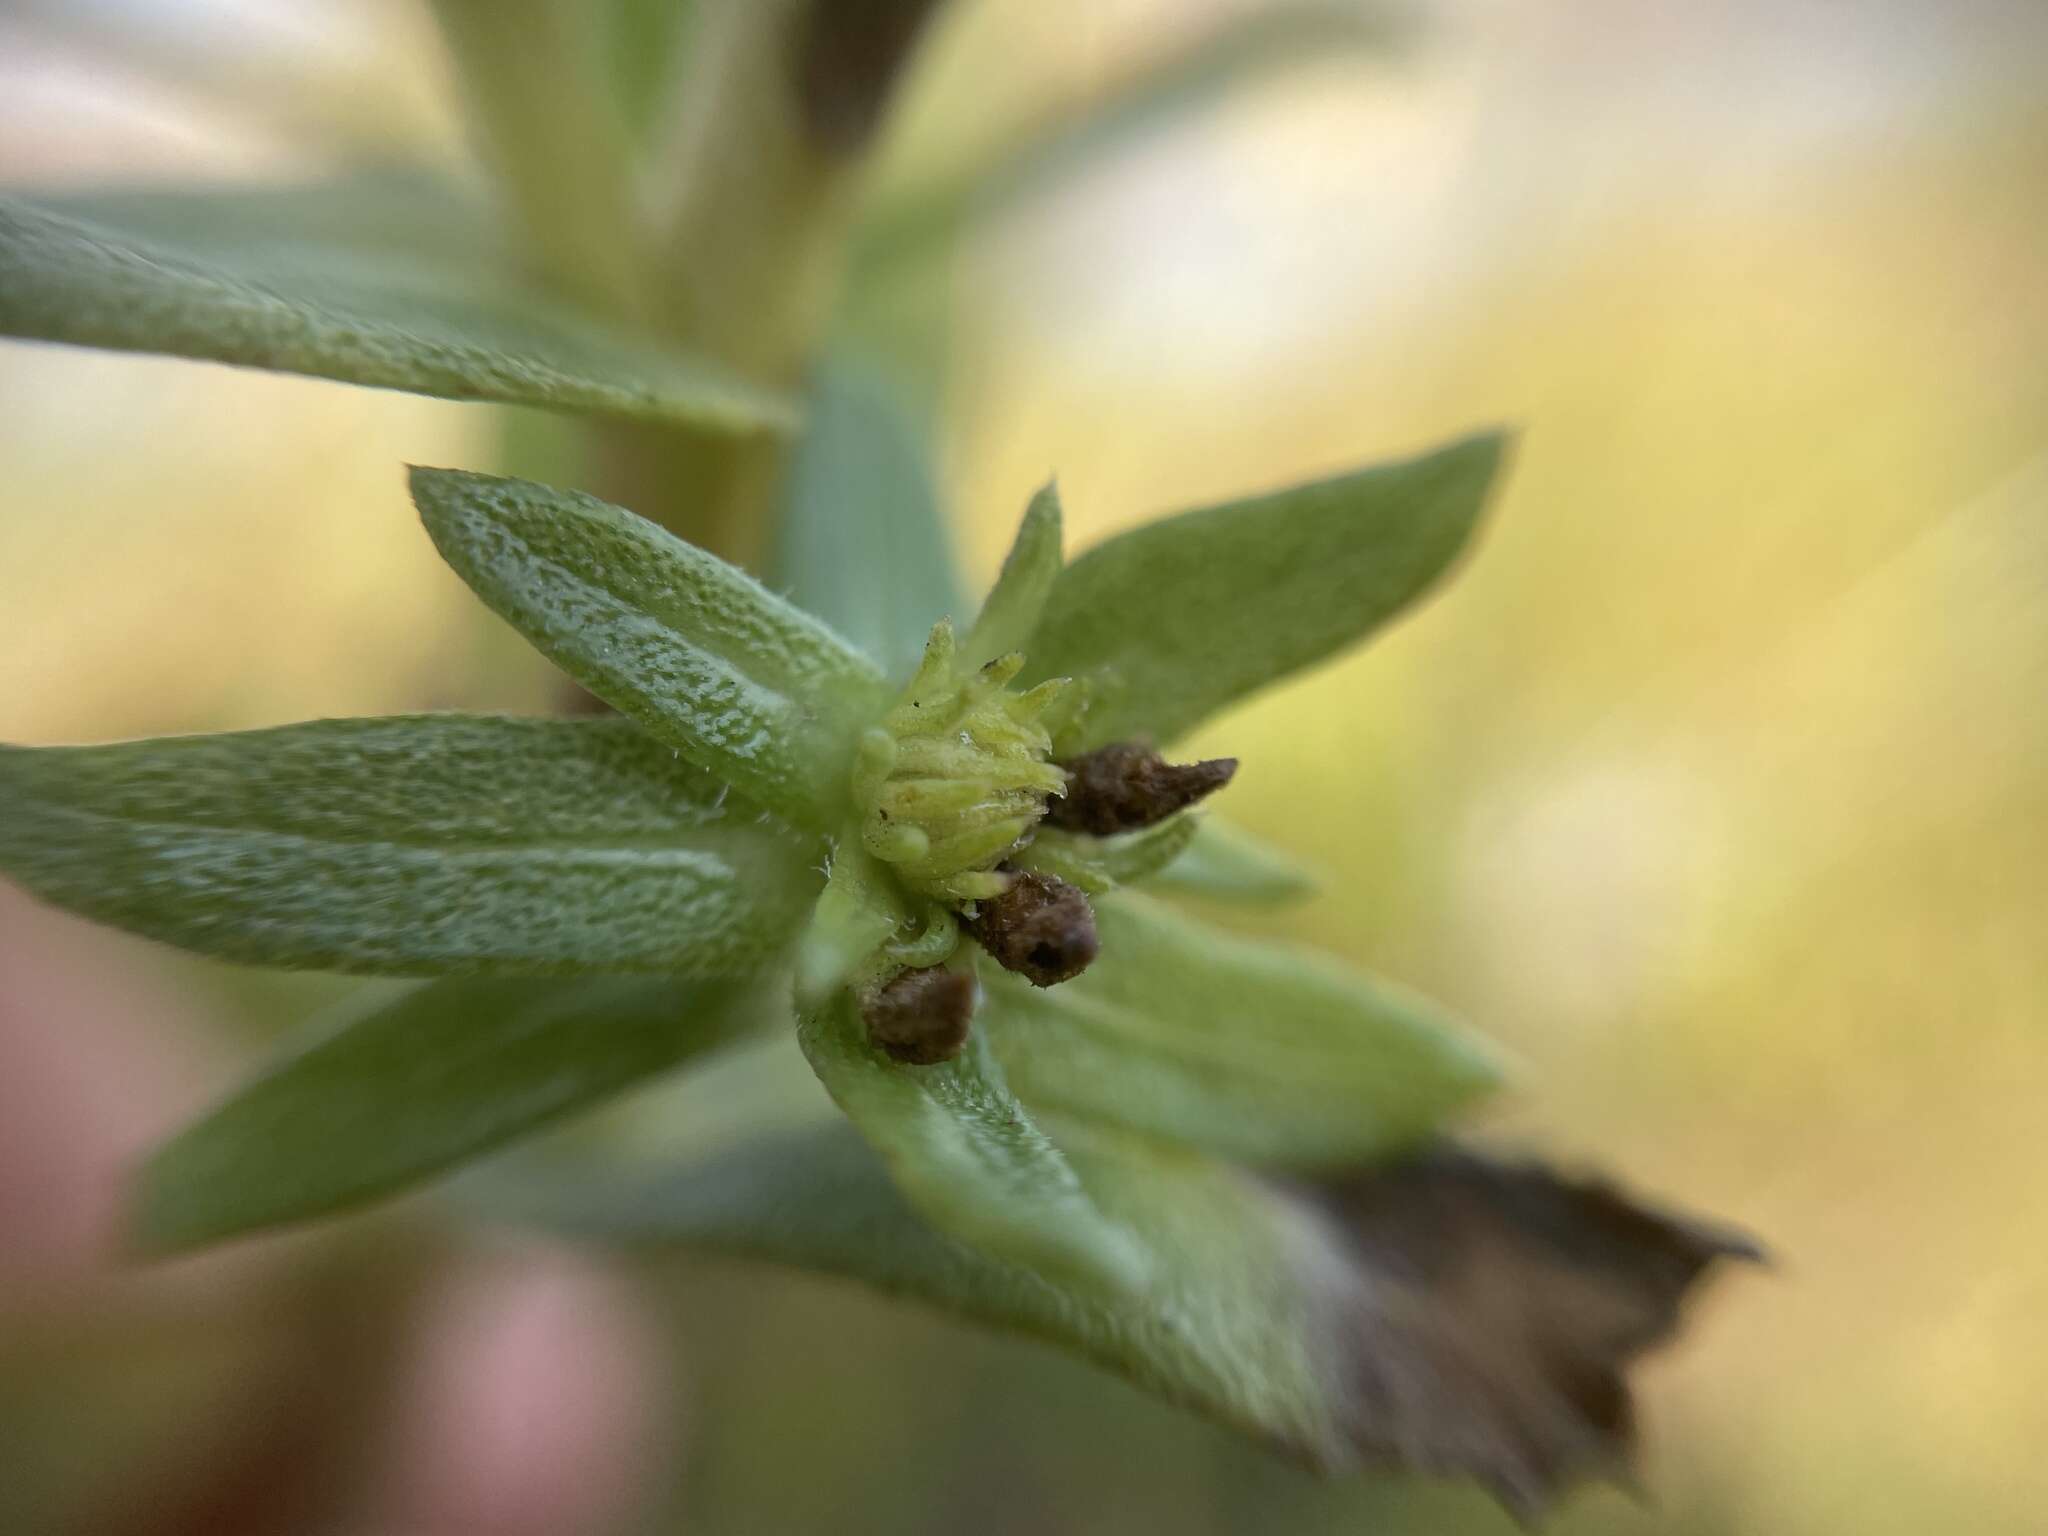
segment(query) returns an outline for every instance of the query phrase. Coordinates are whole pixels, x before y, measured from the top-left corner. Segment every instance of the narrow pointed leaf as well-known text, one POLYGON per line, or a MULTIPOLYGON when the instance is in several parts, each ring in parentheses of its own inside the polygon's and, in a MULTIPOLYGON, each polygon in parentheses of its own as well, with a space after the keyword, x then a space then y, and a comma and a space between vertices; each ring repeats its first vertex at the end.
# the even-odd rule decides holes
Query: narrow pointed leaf
POLYGON ((488 204, 444 179, 416 171, 374 170, 309 182, 188 184, 94 188, 35 194, 23 200, 37 210, 256 281, 267 272, 300 272, 324 282, 365 282, 436 294, 487 293, 495 300, 515 292, 517 257, 507 231, 488 204))
POLYGON ((771 583, 875 658, 891 676, 907 675, 919 658, 932 623, 944 616, 964 617, 930 450, 923 430, 877 369, 859 355, 844 350, 827 358, 818 373, 780 507, 771 583))
POLYGON ((301 1043, 155 1152, 141 1172, 131 1217, 134 1241, 150 1251, 172 1251, 346 1210, 402 1191, 787 1014, 763 984, 662 978, 590 978, 562 981, 450 979, 369 1000, 351 999, 311 1025, 301 1043))
POLYGON ((1368 1465, 1477 1479, 1526 1519, 1574 1481, 1624 1473, 1633 1441, 1627 1366, 1676 1331, 1684 1298, 1719 1261, 1755 1259, 1758 1249, 1739 1232, 1641 1206, 1608 1186, 1442 1148, 1348 1176, 1330 1189, 1283 1188, 1195 1154, 1065 1125, 1059 1132, 1092 1196, 1142 1242, 1155 1279, 1146 1293, 1092 1294, 943 1238, 924 1223, 843 1127, 789 1133, 651 1178, 565 1181, 526 1193, 526 1213, 573 1232, 653 1248, 669 1246, 754 1257, 850 1277, 1073 1352, 1322 1472, 1368 1465))
POLYGON ((1014 867, 1055 876, 1092 895, 1104 894, 1126 884, 1154 879, 1189 848, 1202 821, 1198 817, 1182 814, 1134 832, 1106 837, 1042 828, 1027 847, 1007 861, 1014 867))
POLYGON ((1194 921, 1140 895, 1120 893, 1095 904, 1103 957, 1082 976, 1055 988, 1037 989, 1006 973, 987 978, 988 1000, 980 1021, 1018 1094, 1034 1106, 1124 1126, 1238 1159, 1289 1166, 1332 1166, 1375 1159, 1427 1138, 1445 1119, 1494 1085, 1498 1068, 1480 1042, 1419 996, 1364 977, 1300 947, 1250 940, 1194 921))
POLYGON ((1317 1358, 1317 1270, 1336 1264, 1329 1239, 1312 1218, 1248 1175, 1196 1156, 1079 1128, 1064 1138, 1103 1212, 1137 1237, 1156 1273, 1151 1288, 1140 1292, 1082 1288, 980 1245, 950 1240, 868 1147, 838 1125, 763 1140, 665 1177, 618 1177, 550 1197, 542 1184, 530 1198, 533 1211, 574 1233, 639 1244, 689 1246, 848 1275, 997 1327, 1021 1332, 1069 1348, 1168 1397, 1310 1459, 1335 1465, 1345 1459, 1330 1393, 1317 1358))
POLYGON ((1062 571, 1028 651, 1027 679, 1097 673, 1098 688, 1073 737, 1059 742, 1063 754, 1142 736, 1164 745, 1240 698, 1355 644, 1422 594, 1455 559, 1476 524, 1503 456, 1503 438, 1486 433, 1417 458, 1151 522, 1089 550, 1062 571))
POLYGON ((826 625, 769 592, 749 576, 634 514, 581 493, 455 470, 414 468, 411 491, 428 530, 444 557, 482 599, 580 683, 703 767, 770 809, 823 830, 843 818, 854 734, 886 707, 888 689, 877 667, 826 625))
POLYGON ((1056 484, 1048 483, 1032 497, 1011 549, 962 649, 962 666, 973 667, 1024 648, 1029 643, 1060 570, 1063 557, 1063 517, 1056 484))
POLYGON ((1202 818, 1186 849, 1150 879, 1150 889, 1215 901, 1258 906, 1279 905, 1313 895, 1323 883, 1317 874, 1290 854, 1213 813, 1202 818))
POLYGON ((997 1063, 977 1033, 959 1056, 938 1065, 913 1067, 894 1062, 870 1044, 852 995, 843 992, 826 1007, 803 1017, 798 1037, 821 1082, 882 1159, 909 1202, 940 1231, 992 1255, 1048 1272, 1084 1290, 1126 1290, 1143 1284, 1144 1263, 1129 1233, 1099 1212, 1061 1151, 1034 1123, 1010 1092, 997 1063))
POLYGON ((460 716, 320 721, 268 730, 72 748, 0 748, 0 870, 46 900, 112 925, 207 954, 256 964, 412 976, 468 972, 662 971, 688 975, 745 973, 778 963, 818 886, 813 843, 770 820, 622 720, 552 721, 460 716))
POLYGON ((185 223, 158 202, 151 232, 138 234, 9 198, 0 202, 0 335, 233 364, 456 399, 524 405, 731 431, 789 428, 794 416, 787 402, 707 361, 632 338, 521 287, 507 275, 426 258, 416 262, 386 246, 366 261, 356 248, 325 249, 302 242, 253 240, 239 251, 203 234, 188 245, 161 231, 185 223))

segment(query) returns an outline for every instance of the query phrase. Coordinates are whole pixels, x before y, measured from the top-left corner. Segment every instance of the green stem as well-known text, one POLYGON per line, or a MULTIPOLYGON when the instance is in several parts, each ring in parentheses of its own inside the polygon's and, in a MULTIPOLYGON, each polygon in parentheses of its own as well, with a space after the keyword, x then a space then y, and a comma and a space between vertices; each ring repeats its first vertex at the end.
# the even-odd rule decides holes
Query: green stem
MULTIPOLYGON (((700 0, 682 80, 655 143, 662 327, 671 334, 764 384, 799 389, 828 334, 874 133, 905 62, 935 7, 935 0, 700 0)), ((784 472, 786 443, 622 426, 601 434, 607 489, 694 542, 738 563, 758 565, 766 551, 774 497, 784 472)))
MULTIPOLYGON (((870 147, 895 83, 939 0, 699 0, 665 118, 653 132, 648 199, 637 194, 628 126, 606 74, 590 8, 564 0, 434 0, 483 136, 493 149, 535 249, 558 285, 628 321, 644 324, 771 387, 799 390, 828 333, 870 147)), ((586 479, 591 488, 736 564, 760 564, 789 444, 781 440, 609 422, 591 429, 586 479)))
POLYGON ((554 287, 590 306, 624 320, 645 320, 652 312, 646 222, 639 200, 630 132, 609 78, 593 21, 598 8, 571 0, 433 0, 436 15, 484 149, 498 171, 531 247, 554 287))

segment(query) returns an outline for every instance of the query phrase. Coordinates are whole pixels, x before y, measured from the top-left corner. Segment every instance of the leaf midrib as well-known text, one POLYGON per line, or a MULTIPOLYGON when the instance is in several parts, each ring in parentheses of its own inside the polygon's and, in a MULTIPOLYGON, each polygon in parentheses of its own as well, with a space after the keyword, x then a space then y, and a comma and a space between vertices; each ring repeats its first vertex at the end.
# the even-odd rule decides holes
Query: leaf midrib
MULTIPOLYGON (((771 658, 745 644, 735 643, 727 650, 695 637, 651 603, 642 603, 569 562, 524 527, 505 520, 497 525, 516 543, 528 564, 546 570, 546 587, 579 589, 602 597, 623 618, 642 622, 670 640, 678 649, 707 660, 768 700, 776 701, 786 719, 806 728, 815 724, 818 715, 805 696, 804 678, 791 674, 771 658)), ((835 657, 831 686, 844 687, 854 683, 853 669, 845 664, 853 657, 835 657)), ((670 702, 648 693, 667 713, 670 702)), ((789 636, 775 636, 776 644, 789 644, 789 636)), ((808 644, 820 638, 806 634, 800 639, 808 644)))
MULTIPOLYGON (((514 853, 553 850, 594 854, 675 853, 714 859, 732 868, 719 849, 693 845, 681 838, 611 838, 600 840, 525 837, 510 842, 498 834, 479 832, 471 836, 434 841, 419 837, 376 835, 348 836, 284 828, 262 822, 230 824, 184 818, 131 816, 58 802, 31 801, 59 813, 93 821, 228 837, 241 836, 346 848, 392 848, 418 852, 503 851, 514 853)), ((713 836, 727 837, 741 829, 729 826, 717 829, 713 836)))

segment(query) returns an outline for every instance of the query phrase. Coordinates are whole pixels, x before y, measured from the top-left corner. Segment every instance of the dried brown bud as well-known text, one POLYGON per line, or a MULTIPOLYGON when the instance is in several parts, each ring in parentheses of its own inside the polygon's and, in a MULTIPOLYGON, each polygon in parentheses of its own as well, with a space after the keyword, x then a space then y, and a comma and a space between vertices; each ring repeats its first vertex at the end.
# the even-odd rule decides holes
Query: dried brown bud
POLYGON ((1083 891, 1055 877, 1034 872, 1017 872, 1005 893, 980 902, 975 917, 963 920, 963 926, 999 964, 1039 987, 1050 987, 1080 974, 1095 959, 1100 946, 1092 910, 1083 891))
POLYGON ((926 1066, 953 1058, 965 1045, 975 1007, 976 987, 972 974, 936 967, 905 970, 862 999, 862 1010, 870 1041, 896 1061, 926 1066))
POLYGON ((1142 742, 1117 742, 1059 764, 1070 775, 1066 796, 1050 803, 1045 823, 1066 830, 1105 836, 1149 826, 1189 806, 1232 780, 1239 762, 1233 758, 1209 760, 1183 765, 1170 764, 1142 742))

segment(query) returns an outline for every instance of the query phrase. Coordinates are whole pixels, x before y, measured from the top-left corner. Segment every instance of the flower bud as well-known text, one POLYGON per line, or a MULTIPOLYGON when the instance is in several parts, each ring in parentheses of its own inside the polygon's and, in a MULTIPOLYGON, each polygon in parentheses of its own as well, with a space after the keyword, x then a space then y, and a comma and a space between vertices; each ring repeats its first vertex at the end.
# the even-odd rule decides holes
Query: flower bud
POLYGON ((951 622, 941 621, 931 632, 920 668, 896 706, 861 739, 852 780, 863 845, 913 891, 950 904, 983 901, 1003 893, 1013 878, 996 867, 1027 840, 1045 813, 1049 798, 1065 793, 1066 776, 1050 762, 1050 737, 1040 717, 1067 686, 1058 680, 1019 694, 1007 686, 1023 667, 1021 654, 1006 655, 964 672, 958 666, 951 622))

